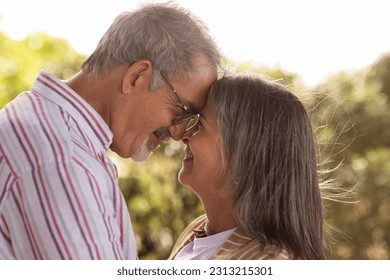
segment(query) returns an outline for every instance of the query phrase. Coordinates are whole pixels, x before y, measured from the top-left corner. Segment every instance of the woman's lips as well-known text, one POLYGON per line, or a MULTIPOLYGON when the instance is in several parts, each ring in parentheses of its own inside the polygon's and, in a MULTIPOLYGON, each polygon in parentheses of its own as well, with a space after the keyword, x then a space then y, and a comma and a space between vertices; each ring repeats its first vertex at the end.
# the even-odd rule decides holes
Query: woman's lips
POLYGON ((183 160, 193 160, 194 158, 193 154, 191 153, 189 147, 187 146, 184 151, 184 156, 183 160))
POLYGON ((194 158, 192 154, 186 153, 185 152, 183 160, 193 160, 193 158, 194 158))

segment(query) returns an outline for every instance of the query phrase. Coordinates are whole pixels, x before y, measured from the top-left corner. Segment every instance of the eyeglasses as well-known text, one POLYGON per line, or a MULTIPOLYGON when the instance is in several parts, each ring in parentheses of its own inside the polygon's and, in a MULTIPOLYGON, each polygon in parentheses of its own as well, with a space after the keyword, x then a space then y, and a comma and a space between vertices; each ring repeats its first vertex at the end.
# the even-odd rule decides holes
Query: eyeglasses
POLYGON ((183 101, 180 97, 177 90, 175 88, 162 70, 161 73, 164 79, 171 89, 173 93, 181 105, 178 105, 182 108, 183 112, 183 114, 178 116, 172 120, 172 124, 174 125, 178 125, 187 122, 186 131, 187 131, 193 127, 197 122, 199 118, 199 113, 193 112, 183 101))

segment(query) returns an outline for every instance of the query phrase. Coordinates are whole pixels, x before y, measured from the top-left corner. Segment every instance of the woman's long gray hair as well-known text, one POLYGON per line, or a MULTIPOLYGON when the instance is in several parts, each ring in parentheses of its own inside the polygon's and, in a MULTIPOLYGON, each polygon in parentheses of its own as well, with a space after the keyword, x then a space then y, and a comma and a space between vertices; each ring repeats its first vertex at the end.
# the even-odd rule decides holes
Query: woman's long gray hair
POLYGON ((209 98, 217 119, 226 161, 232 177, 230 186, 235 196, 233 209, 238 225, 259 240, 261 244, 272 243, 293 253, 296 259, 324 259, 323 224, 324 216, 317 172, 316 149, 312 128, 307 112, 297 97, 278 84, 268 82, 256 76, 240 76, 226 76, 217 81, 211 89, 209 98))

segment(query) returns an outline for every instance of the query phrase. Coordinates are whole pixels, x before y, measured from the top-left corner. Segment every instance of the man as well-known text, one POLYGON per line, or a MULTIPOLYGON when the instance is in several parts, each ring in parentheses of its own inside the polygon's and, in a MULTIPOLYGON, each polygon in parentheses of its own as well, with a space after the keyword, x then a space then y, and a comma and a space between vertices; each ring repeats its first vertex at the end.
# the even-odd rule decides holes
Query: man
POLYGON ((0 259, 137 259, 137 254, 133 231, 125 202, 118 186, 116 168, 106 154, 108 147, 122 157, 130 157, 136 161, 145 161, 160 142, 170 139, 180 140, 190 120, 200 112, 207 98, 208 89, 217 78, 217 68, 221 57, 217 48, 203 24, 184 10, 171 4, 152 4, 118 16, 101 40, 93 53, 83 64, 79 73, 67 81, 62 81, 42 70, 31 91, 22 94, 5 106, 0 112, 0 259))

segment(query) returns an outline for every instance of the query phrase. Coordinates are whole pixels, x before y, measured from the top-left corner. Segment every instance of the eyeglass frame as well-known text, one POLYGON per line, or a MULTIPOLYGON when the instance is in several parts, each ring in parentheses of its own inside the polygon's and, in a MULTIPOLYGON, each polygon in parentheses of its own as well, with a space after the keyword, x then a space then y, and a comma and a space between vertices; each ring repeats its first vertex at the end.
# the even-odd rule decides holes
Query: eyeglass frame
MULTIPOLYGON (((179 96, 178 92, 168 78, 166 74, 162 71, 160 71, 161 74, 163 78, 166 82, 176 97, 180 104, 179 106, 184 110, 185 114, 179 116, 174 119, 173 119, 172 123, 173 125, 177 125, 183 123, 188 120, 191 121, 192 118, 195 118, 199 116, 199 113, 194 112, 186 105, 185 104, 180 96, 179 96)), ((192 127, 192 126, 193 125, 189 126, 192 127)), ((188 127, 187 130, 189 129, 188 127)))

